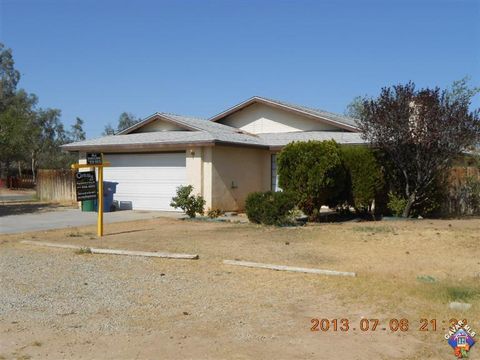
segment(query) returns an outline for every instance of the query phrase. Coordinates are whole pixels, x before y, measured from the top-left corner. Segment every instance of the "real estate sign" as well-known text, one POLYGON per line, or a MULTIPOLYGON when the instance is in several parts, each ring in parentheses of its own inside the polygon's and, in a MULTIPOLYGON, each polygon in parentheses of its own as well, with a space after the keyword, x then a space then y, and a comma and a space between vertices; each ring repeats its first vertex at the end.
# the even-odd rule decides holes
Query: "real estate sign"
POLYGON ((77 172, 75 176, 76 180, 76 187, 77 201, 90 200, 97 199, 97 187, 95 171, 88 171, 84 172, 77 172))
POLYGON ((102 157, 101 153, 87 153, 86 156, 87 164, 90 165, 102 165, 102 157))

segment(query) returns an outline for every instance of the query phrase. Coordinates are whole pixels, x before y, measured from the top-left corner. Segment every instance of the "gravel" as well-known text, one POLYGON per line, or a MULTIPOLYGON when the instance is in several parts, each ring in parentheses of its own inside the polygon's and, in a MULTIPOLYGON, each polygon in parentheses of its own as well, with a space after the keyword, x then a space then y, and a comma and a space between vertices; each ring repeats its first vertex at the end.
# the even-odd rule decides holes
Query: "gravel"
MULTIPOLYGON (((143 269, 153 260, 137 258, 90 255, 77 255, 72 251, 64 250, 43 252, 39 251, 29 252, 27 248, 23 249, 3 247, 0 256, 0 319, 12 321, 29 321, 55 328, 65 327, 80 328, 91 331, 112 332, 127 328, 135 306, 135 312, 161 308, 169 296, 159 291, 166 283, 170 282, 171 278, 143 269), (145 289, 149 289, 155 293, 149 302, 144 303, 145 289), (96 321, 88 321, 94 317, 96 321), (132 271, 121 271, 127 269, 132 271)), ((175 294, 181 293, 183 288, 173 287, 175 294)))

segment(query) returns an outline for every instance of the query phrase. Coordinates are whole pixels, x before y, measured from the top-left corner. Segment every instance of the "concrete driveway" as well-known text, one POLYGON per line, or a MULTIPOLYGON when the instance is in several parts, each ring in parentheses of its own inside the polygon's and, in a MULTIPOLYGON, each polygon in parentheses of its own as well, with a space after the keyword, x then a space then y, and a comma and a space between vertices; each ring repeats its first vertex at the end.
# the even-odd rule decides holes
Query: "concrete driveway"
MULTIPOLYGON (((16 233, 55 229, 82 226, 95 225, 97 220, 97 212, 83 212, 78 209, 65 208, 60 210, 49 211, 38 213, 27 213, 14 215, 0 216, 0 234, 16 233)), ((153 211, 134 211, 128 210, 108 213, 104 213, 104 224, 136 220, 150 219, 160 217, 165 217, 180 218, 184 216, 182 213, 153 211)))

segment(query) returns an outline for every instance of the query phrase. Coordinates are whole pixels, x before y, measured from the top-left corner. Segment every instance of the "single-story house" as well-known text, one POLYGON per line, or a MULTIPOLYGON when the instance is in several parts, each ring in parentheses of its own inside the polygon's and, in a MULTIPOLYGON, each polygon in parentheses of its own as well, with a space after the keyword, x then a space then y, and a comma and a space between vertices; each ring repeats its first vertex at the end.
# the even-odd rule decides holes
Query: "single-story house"
POLYGON ((111 166, 104 169, 104 180, 118 183, 114 199, 120 203, 137 210, 172 210, 170 202, 178 186, 192 184, 196 192, 204 197, 207 208, 234 211, 243 209, 246 197, 250 193, 256 191, 277 190, 278 180, 276 169, 276 155, 284 146, 293 141, 322 140, 333 139, 341 144, 364 144, 353 118, 320 110, 255 96, 208 119, 203 119, 164 113, 155 113, 142 121, 114 135, 67 144, 62 148, 71 152, 79 152, 81 162, 87 152, 102 152, 111 166))

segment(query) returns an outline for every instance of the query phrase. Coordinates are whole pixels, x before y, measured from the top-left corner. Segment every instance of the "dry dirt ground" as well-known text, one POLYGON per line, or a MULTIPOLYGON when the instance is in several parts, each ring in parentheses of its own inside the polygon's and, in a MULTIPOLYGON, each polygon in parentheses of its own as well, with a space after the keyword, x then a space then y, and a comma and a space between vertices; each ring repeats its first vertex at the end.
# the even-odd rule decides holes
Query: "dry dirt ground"
MULTIPOLYGON (((59 358, 86 359, 343 359, 454 359, 453 352, 443 337, 451 318, 466 318, 473 328, 480 332, 480 220, 429 220, 309 225, 302 228, 275 228, 244 224, 216 223, 159 218, 151 220, 108 225, 105 238, 96 239, 94 227, 0 236, 0 359, 59 358), (78 254, 73 250, 36 247, 19 243, 22 239, 123 249, 193 253, 199 254, 199 260, 177 260, 107 255, 78 254), (357 277, 337 277, 236 267, 222 264, 222 259, 239 259, 259 262, 357 272, 357 277), (339 319, 338 330, 311 331, 312 318, 339 319), (448 303, 453 300, 468 301, 473 307, 463 312, 449 310, 448 303), (375 331, 360 332, 361 318, 380 320, 375 331), (407 331, 390 331, 390 319, 408 319, 407 331), (437 330, 419 331, 421 318, 436 320, 437 330), (349 331, 340 331, 340 319, 349 319, 349 331)), ((471 350, 471 359, 480 358, 480 344, 471 350)))

